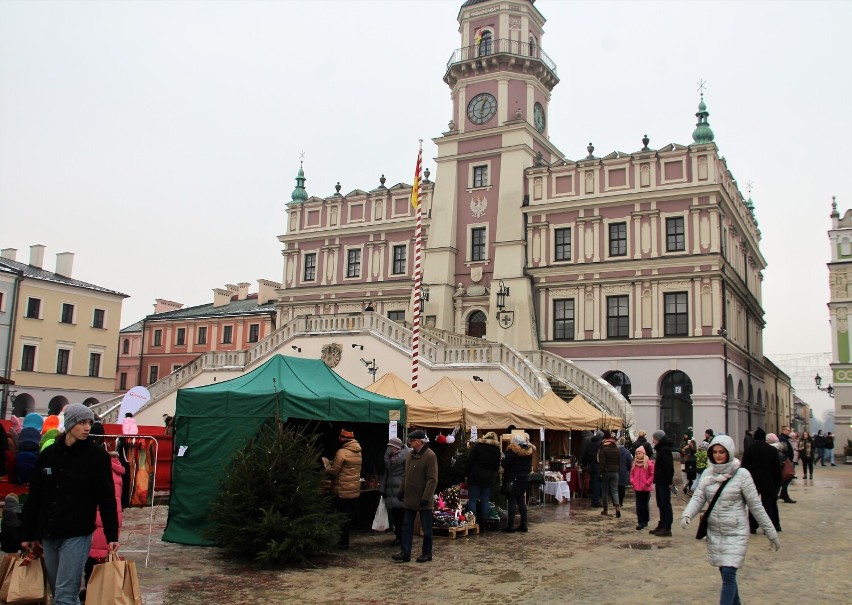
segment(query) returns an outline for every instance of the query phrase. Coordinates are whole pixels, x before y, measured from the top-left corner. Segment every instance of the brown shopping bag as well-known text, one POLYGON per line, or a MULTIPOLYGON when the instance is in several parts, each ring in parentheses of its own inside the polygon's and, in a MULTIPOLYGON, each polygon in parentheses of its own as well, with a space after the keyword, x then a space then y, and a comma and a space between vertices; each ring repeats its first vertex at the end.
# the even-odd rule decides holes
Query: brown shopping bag
POLYGON ((98 605, 142 605, 141 592, 134 561, 128 561, 111 552, 105 562, 94 566, 90 579, 87 585, 86 602, 98 605))
POLYGON ((18 556, 17 554, 6 554, 0 562, 0 601, 5 601, 5 598, 8 593, 8 583, 5 584, 6 588, 4 592, 3 587, 4 581, 18 556))
POLYGON ((10 605, 15 605, 47 603, 49 591, 41 553, 31 552, 26 555, 22 553, 13 560, 9 566, 0 589, 0 600, 10 605))

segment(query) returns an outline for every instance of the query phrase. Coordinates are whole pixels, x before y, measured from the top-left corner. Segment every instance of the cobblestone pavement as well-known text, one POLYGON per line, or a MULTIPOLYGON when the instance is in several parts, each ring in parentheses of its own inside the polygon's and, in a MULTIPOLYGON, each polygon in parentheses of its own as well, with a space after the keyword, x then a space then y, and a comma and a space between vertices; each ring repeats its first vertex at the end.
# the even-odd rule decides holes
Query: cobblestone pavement
MULTIPOLYGON (((144 567, 145 553, 129 552, 146 546, 150 510, 127 510, 122 539, 127 556, 137 561, 145 605, 271 604, 278 603, 370 605, 375 604, 415 605, 459 603, 592 603, 599 605, 630 603, 679 604, 717 602, 721 582, 718 570, 707 563, 705 543, 695 540, 695 523, 686 531, 679 529, 679 518, 687 500, 682 494, 674 498, 675 529, 673 538, 658 538, 636 528, 633 498, 628 491, 622 518, 604 517, 585 500, 531 507, 529 534, 492 533, 454 540, 436 537, 433 562, 396 564, 389 558, 397 550, 386 545, 389 535, 366 532, 353 533, 352 549, 320 559, 315 568, 262 571, 224 559, 216 549, 169 544, 160 540, 168 512, 165 506, 155 508, 149 567, 144 567)), ((849 566, 852 519, 852 466, 817 467, 815 480, 795 479, 789 491, 796 504, 781 504, 782 549, 775 554, 762 534, 752 537, 744 568, 737 574, 743 604, 801 605, 813 602, 832 604, 852 603, 852 583, 849 566)), ((652 499, 652 526, 658 520, 652 499)))

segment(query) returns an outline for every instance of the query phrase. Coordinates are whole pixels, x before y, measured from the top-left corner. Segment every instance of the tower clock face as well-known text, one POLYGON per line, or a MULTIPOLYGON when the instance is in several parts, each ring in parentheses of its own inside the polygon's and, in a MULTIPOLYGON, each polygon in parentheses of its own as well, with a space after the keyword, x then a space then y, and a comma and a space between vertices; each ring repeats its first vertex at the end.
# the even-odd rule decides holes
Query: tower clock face
POLYGON ((496 113, 497 107, 497 101, 493 95, 487 93, 483 93, 474 97, 468 105, 467 114, 471 122, 478 125, 486 123, 493 118, 496 113))
POLYGON ((544 109, 540 102, 536 102, 534 106, 534 123, 536 128, 540 133, 544 132, 546 125, 546 119, 544 109))

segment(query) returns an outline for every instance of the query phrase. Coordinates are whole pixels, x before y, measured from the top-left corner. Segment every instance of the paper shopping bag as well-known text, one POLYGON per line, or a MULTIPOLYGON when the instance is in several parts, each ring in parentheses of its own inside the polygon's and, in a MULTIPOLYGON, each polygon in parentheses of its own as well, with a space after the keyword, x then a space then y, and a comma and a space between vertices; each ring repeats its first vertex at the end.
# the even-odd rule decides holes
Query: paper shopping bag
POLYGON ((142 605, 141 592, 136 571, 135 562, 126 560, 114 554, 110 554, 105 562, 94 566, 87 588, 86 602, 100 605, 142 605))
POLYGON ((15 554, 6 554, 0 562, 0 602, 5 601, 6 596, 8 593, 8 582, 5 581, 15 561, 19 556, 15 554))
POLYGON ((24 557, 23 553, 12 562, 2 587, 6 592, 0 595, 7 604, 16 605, 46 603, 49 592, 42 557, 31 552, 24 557))

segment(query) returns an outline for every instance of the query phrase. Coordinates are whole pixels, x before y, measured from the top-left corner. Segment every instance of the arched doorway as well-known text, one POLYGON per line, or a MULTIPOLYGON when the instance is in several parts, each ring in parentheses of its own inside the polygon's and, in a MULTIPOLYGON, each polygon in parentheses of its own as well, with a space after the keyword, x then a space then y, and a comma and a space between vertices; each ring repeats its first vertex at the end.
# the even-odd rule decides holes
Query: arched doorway
POLYGON ((99 403, 98 399, 94 397, 89 397, 83 401, 83 405, 88 406, 86 407, 91 407, 91 406, 99 403))
POLYGON ((466 335, 478 338, 484 338, 487 326, 487 317, 484 312, 478 310, 471 313, 468 318, 467 324, 466 335))
POLYGON ((67 398, 63 396, 58 396, 52 397, 48 404, 48 415, 59 415, 64 407, 70 403, 67 398))
POLYGON ((677 447, 683 434, 693 425, 692 384, 691 380, 687 374, 679 370, 669 372, 663 376, 660 389, 661 401, 661 427, 677 447))
POLYGON ((631 383, 629 377, 624 373, 620 371, 612 371, 604 374, 603 378, 617 390, 628 402, 630 401, 631 387, 631 383))
POLYGON ((16 395, 12 404, 12 414, 23 419, 28 413, 35 411, 35 401, 31 394, 26 393, 16 395))

